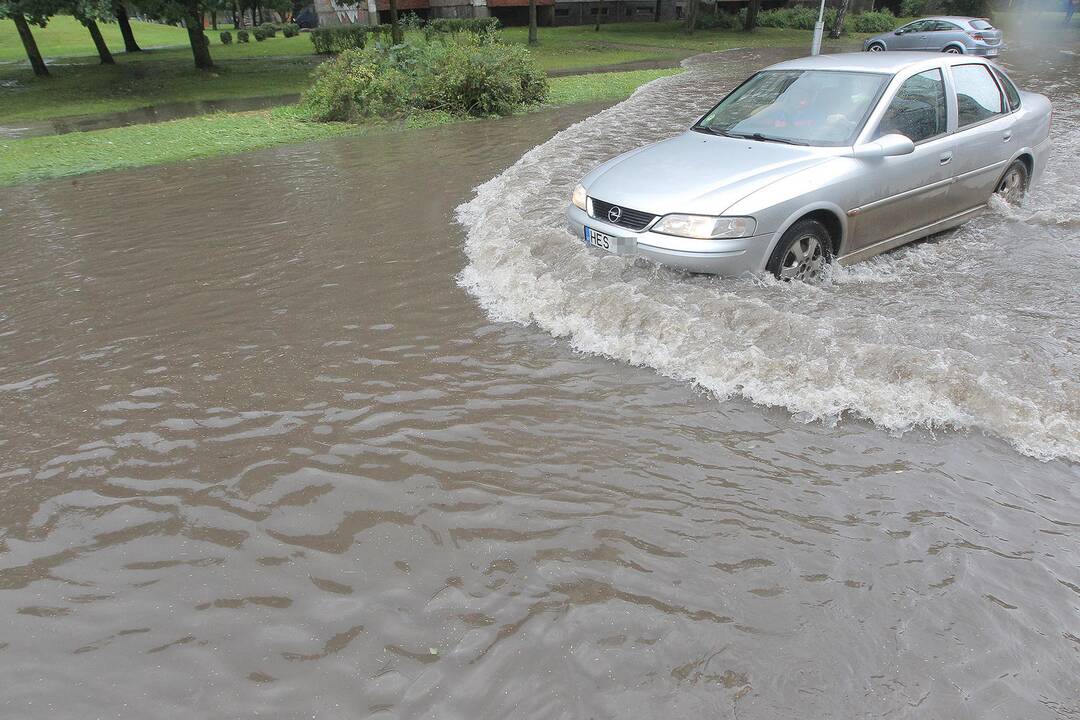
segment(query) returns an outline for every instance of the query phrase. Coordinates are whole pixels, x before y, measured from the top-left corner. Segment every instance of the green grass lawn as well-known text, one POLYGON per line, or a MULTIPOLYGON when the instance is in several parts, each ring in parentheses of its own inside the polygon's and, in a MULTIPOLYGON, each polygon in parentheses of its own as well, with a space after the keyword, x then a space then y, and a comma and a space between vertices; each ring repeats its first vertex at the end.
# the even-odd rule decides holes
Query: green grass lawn
MULTIPOLYGON (((46 28, 31 27, 40 51, 45 58, 50 58, 97 55, 87 29, 70 16, 56 16, 50 20, 46 28)), ((187 32, 182 28, 143 22, 132 20, 133 31, 139 44, 144 48, 185 44, 188 42, 187 32)), ((0 19, 0 61, 22 61, 27 58, 12 21, 0 19)), ((122 53, 124 46, 117 23, 102 23, 98 25, 111 52, 122 53)))
MULTIPOLYGON (((90 132, 0 141, 0 185, 10 185, 108 170, 169 163, 241 152, 278 145, 395 129, 400 125, 380 123, 365 125, 306 122, 297 106, 289 106, 267 111, 240 113, 217 113, 162 123, 130 126, 90 132)), ((598 101, 616 101, 629 95, 639 86, 653 79, 678 72, 675 68, 552 78, 549 106, 598 101)), ((409 119, 407 127, 422 127, 460 120, 449 116, 433 114, 409 119)))

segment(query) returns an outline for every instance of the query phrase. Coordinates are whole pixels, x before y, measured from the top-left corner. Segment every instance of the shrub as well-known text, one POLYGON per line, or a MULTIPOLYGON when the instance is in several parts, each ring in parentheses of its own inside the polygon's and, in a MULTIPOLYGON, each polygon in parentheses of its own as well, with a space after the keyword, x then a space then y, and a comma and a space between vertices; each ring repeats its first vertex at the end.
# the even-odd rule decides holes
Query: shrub
POLYGON ((847 28, 856 33, 881 33, 893 30, 897 24, 897 18, 889 11, 885 9, 880 11, 866 12, 850 16, 845 24, 847 28))
POLYGON ((414 12, 405 12, 399 19, 399 23, 404 29, 418 30, 424 25, 423 20, 414 12))
POLYGON ((902 0, 899 9, 901 17, 919 17, 927 13, 928 0, 902 0))
POLYGON ((425 38, 430 40, 439 35, 446 35, 465 32, 493 37, 501 26, 500 21, 494 17, 486 18, 459 19, 445 18, 436 18, 427 23, 424 27, 425 38))
POLYGON ((318 68, 313 86, 304 94, 302 105, 313 120, 341 121, 372 117, 396 118, 420 111, 432 111, 459 116, 508 115, 528 105, 542 102, 548 91, 547 79, 525 48, 489 41, 470 32, 446 37, 442 42, 347 50, 318 68))
POLYGON ((252 35, 257 42, 261 42, 267 38, 266 30, 261 26, 257 26, 252 29, 252 35))
POLYGON ((228 31, 224 31, 220 33, 220 40, 222 45, 230 45, 232 42, 232 34, 228 31))
POLYGON ((241 29, 237 31, 237 39, 239 43, 245 43, 249 42, 249 33, 245 30, 241 29))
POLYGON ((282 26, 282 30, 283 36, 287 38, 298 36, 300 29, 298 25, 294 23, 289 23, 282 26))
POLYGON ((695 25, 697 29, 709 30, 713 29, 728 30, 738 30, 742 29, 745 16, 745 12, 743 12, 741 17, 737 14, 722 12, 720 13, 701 13, 697 18, 695 25))
POLYGON ((361 25, 345 25, 313 29, 310 35, 316 54, 336 54, 352 49, 362 49, 365 45, 369 28, 361 25))
POLYGON ((271 23, 265 23, 261 25, 257 28, 262 30, 266 38, 275 38, 278 28, 275 24, 271 23))

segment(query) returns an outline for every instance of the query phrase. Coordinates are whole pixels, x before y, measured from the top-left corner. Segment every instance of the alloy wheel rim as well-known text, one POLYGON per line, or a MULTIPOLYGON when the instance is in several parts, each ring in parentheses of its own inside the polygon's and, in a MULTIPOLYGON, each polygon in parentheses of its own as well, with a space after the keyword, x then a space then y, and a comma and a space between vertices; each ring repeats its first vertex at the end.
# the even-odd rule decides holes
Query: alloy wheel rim
POLYGON ((882 52, 883 50, 882 46, 878 45, 871 45, 869 49, 872 52, 882 52))
POLYGON ((1014 205, 1019 203, 1023 195, 1023 178, 1020 170, 1014 167, 1009 170, 1002 180, 996 192, 1007 202, 1014 205))
POLYGON ((960 52, 957 48, 953 47, 949 47, 944 51, 948 54, 960 54, 960 52))
POLYGON ((809 281, 819 278, 824 270, 825 262, 823 247, 817 238, 812 235, 805 235, 792 244, 785 255, 781 267, 780 278, 788 281, 792 280, 809 281))

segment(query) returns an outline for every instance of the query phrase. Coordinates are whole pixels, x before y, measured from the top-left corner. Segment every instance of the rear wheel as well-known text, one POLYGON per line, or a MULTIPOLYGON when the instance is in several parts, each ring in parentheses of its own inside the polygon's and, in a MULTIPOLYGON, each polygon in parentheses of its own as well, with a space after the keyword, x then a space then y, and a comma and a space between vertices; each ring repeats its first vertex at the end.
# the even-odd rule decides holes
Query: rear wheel
POLYGON ((885 51, 885 46, 880 43, 874 43, 867 47, 869 52, 881 52, 885 51))
POLYGON ((797 222, 787 230, 774 250, 767 267, 777 278, 785 281, 798 280, 805 282, 814 282, 821 279, 826 268, 832 259, 832 239, 827 229, 818 221, 811 219, 804 219, 797 222))
POLYGON ((1019 205, 1026 193, 1029 181, 1029 174, 1026 164, 1019 160, 1015 160, 1008 168, 1002 177, 995 191, 1003 200, 1012 205, 1019 205))
POLYGON ((963 54, 963 50, 956 46, 950 46, 943 49, 943 52, 947 54, 963 54))

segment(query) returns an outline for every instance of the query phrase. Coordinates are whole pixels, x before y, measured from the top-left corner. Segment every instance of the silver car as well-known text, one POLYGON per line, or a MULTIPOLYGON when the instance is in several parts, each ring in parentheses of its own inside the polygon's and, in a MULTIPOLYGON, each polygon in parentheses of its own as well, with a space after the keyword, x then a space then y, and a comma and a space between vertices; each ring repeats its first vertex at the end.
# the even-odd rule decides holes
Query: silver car
POLYGON ((693 271, 728 275, 769 272, 782 279, 814 279, 834 259, 848 264, 960 224, 985 209, 995 191, 1011 202, 1019 202, 1031 181, 1042 173, 1048 155, 1051 106, 1046 96, 1018 90, 1002 70, 985 60, 953 55, 885 52, 824 55, 780 63, 751 76, 682 135, 620 155, 590 172, 575 188, 567 212, 569 229, 588 245, 618 255, 638 256, 693 271))
POLYGON ((902 26, 891 32, 868 38, 864 43, 864 50, 874 52, 899 50, 918 51, 930 51, 993 57, 998 55, 1002 47, 1002 33, 984 18, 938 16, 920 19, 902 26))

